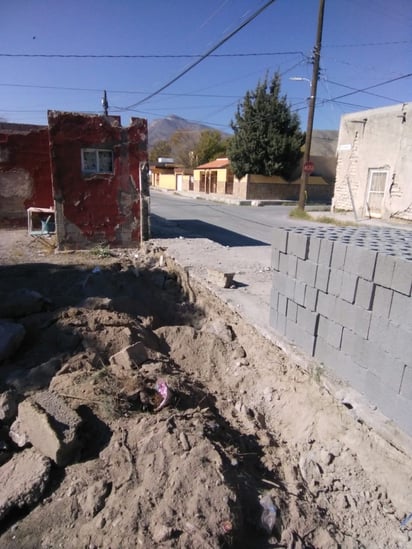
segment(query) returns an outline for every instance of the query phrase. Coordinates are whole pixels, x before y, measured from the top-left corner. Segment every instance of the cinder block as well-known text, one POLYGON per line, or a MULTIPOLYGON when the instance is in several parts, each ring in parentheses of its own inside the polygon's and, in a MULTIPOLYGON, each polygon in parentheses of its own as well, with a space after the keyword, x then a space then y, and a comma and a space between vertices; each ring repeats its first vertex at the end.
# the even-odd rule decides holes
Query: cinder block
POLYGON ((297 264, 297 257, 294 255, 288 254, 288 263, 287 272, 288 276, 293 277, 291 278, 296 278, 297 264))
POLYGON ((411 401, 411 407, 412 405, 412 365, 404 365, 404 369, 402 378, 401 382, 400 393, 402 397, 411 401))
POLYGON ((378 253, 374 278, 375 283, 379 285, 387 288, 391 288, 392 281, 393 277, 393 273, 395 265, 395 256, 382 253, 378 253))
POLYGON ((269 325, 271 328, 276 330, 277 318, 278 312, 276 308, 272 307, 270 307, 269 314, 269 325))
POLYGON ((308 256, 309 246, 309 242, 310 238, 306 234, 298 233, 290 233, 288 240, 288 253, 296 256, 301 259, 306 260, 308 256))
POLYGON ((331 367, 331 365, 334 361, 336 356, 337 351, 331 346, 323 338, 318 336, 316 340, 313 356, 318 362, 328 367, 331 367))
POLYGON ((304 330, 301 330, 297 339, 296 342, 299 348, 303 350, 307 354, 313 358, 316 340, 316 336, 309 333, 304 330))
POLYGON ((350 304, 343 300, 336 298, 336 316, 330 316, 328 317, 345 327, 349 328, 358 335, 366 339, 368 335, 371 317, 371 313, 355 305, 350 304))
POLYGON ((287 275, 284 274, 274 270, 273 274, 272 283, 275 288, 281 293, 285 295, 286 289, 287 279, 287 275))
POLYGON ((287 303, 287 310, 286 315, 287 319, 295 323, 297 322, 297 309, 298 307, 294 301, 288 298, 287 303))
POLYGON ((289 258, 288 254, 281 252, 279 254, 279 267, 278 269, 280 273, 287 275, 288 271, 288 258, 289 258))
POLYGON ((299 305, 304 306, 305 304, 306 289, 307 285, 303 282, 301 282, 297 280, 295 284, 295 288, 294 301, 299 305))
POLYGON ((395 329, 393 329, 393 324, 389 321, 388 341, 391 345, 390 349, 394 355, 402 359, 408 366, 412 367, 412 333, 406 330, 401 326, 395 326, 395 329))
POLYGON ((409 331, 412 331, 412 302, 411 298, 401 293, 395 292, 394 291, 391 307, 389 318, 394 322, 401 325, 409 331))
POLYGON ((278 290, 273 287, 272 286, 270 300, 270 305, 271 309, 273 308, 276 312, 278 309, 278 304, 279 294, 278 290))
POLYGON ((372 306, 371 308, 374 314, 387 318, 389 317, 392 302, 393 294, 392 290, 382 286, 376 285, 375 286, 373 294, 372 306))
POLYGON ((364 391, 366 383, 367 370, 353 360, 353 358, 340 351, 336 351, 335 354, 334 359, 330 366, 331 370, 341 379, 350 384, 353 388, 362 393, 364 391))
POLYGON ((273 247, 272 246, 271 261, 271 268, 277 270, 278 272, 279 268, 279 263, 280 253, 281 253, 277 248, 273 247))
POLYGON ((369 249, 355 246, 350 246, 346 253, 344 270, 351 273, 356 274, 367 280, 373 280, 375 269, 377 255, 377 252, 369 249))
POLYGON ((317 307, 318 295, 319 291, 315 288, 306 285, 305 298, 304 305, 308 310, 315 311, 317 307))
POLYGON ((371 403, 376 405, 380 411, 390 419, 395 419, 396 413, 394 404, 398 397, 398 393, 390 389, 377 375, 372 372, 368 371, 366 375, 365 395, 371 403))
POLYGON ((288 340, 293 343, 297 344, 299 336, 299 330, 296 323, 291 320, 287 318, 286 319, 286 326, 285 335, 288 340))
POLYGON ((322 239, 321 241, 318 261, 319 265, 322 265, 328 267, 331 265, 332 254, 333 250, 333 246, 334 244, 332 240, 326 239, 322 239))
POLYGON ((333 247, 331 263, 331 267, 338 270, 343 270, 344 268, 346 255, 348 247, 347 245, 339 242, 335 242, 333 247))
POLYGON ((412 402, 408 399, 399 394, 393 403, 392 414, 392 418, 400 428, 404 430, 408 435, 412 436, 412 402))
POLYGON ((322 315, 330 319, 336 319, 336 315, 337 299, 336 297, 326 293, 318 291, 318 295, 317 304, 316 310, 322 315))
POLYGON ((375 286, 372 282, 359 278, 357 284, 355 299, 355 304, 362 308, 368 310, 372 310, 372 304, 375 286))
POLYGON ((284 253, 288 252, 287 251, 287 246, 289 231, 283 228, 275 228, 274 230, 273 228, 272 239, 272 244, 275 248, 284 253))
POLYGON ((285 336, 286 332, 286 316, 278 312, 276 322, 276 330, 280 335, 285 336))
POLYGON ((411 297, 412 283, 412 261, 405 261, 398 257, 395 261, 392 283, 391 287, 396 291, 411 297))
POLYGON ((342 280, 341 292, 339 297, 349 303, 353 304, 355 300, 356 288, 357 290, 358 277, 356 274, 344 271, 343 273, 342 280))
POLYGON ((283 294, 279 293, 278 300, 278 312, 282 314, 284 316, 286 316, 287 308, 287 299, 283 294))
POLYGON ((296 281, 295 279, 291 277, 287 277, 286 279, 285 292, 285 296, 292 300, 294 299, 296 281))
POLYGON ((330 269, 329 267, 324 265, 325 264, 319 264, 317 268, 315 284, 315 287, 325 293, 328 291, 329 279, 330 273, 330 269))
POLYGON ((317 330, 319 318, 319 313, 313 312, 308 310, 301 306, 297 306, 297 323, 300 328, 305 331, 312 335, 317 336, 317 330))
POLYGON ((313 262, 318 263, 320 247, 321 245, 322 239, 314 237, 311 237, 309 242, 309 246, 308 259, 313 262))
POLYGON ((376 360, 369 360, 368 369, 377 375, 387 387, 397 393, 400 393, 405 367, 405 365, 403 361, 392 356, 381 349, 377 348, 375 352, 376 360), (381 352, 377 357, 379 351, 381 352))
POLYGON ((351 329, 344 327, 343 329, 341 343, 341 350, 346 354, 356 360, 358 363, 366 368, 366 365, 364 365, 363 356, 364 343, 365 339, 354 333, 351 329))
POLYGON ((340 350, 342 341, 343 327, 335 322, 332 321, 320 315, 319 317, 318 328, 317 334, 326 340, 328 344, 335 348, 335 349, 340 350))
POLYGON ((331 268, 330 271, 328 289, 328 293, 329 293, 335 296, 340 296, 342 287, 343 274, 343 270, 331 268))
POLYGON ((305 261, 301 259, 298 259, 297 268, 297 273, 296 278, 301 281, 306 283, 308 286, 315 287, 315 284, 317 267, 316 263, 309 260, 305 261))

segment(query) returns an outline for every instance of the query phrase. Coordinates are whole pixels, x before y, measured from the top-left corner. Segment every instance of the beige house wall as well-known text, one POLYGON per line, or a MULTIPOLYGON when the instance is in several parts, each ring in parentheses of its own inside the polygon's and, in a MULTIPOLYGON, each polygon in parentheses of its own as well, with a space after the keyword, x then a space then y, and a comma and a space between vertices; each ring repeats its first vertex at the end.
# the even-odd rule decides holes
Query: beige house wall
POLYGON ((375 216, 385 218, 396 217, 412 221, 412 102, 393 106, 353 113, 342 117, 339 134, 337 167, 334 196, 331 209, 350 211, 354 209, 359 217, 375 216), (378 200, 379 206, 374 208, 369 188, 371 174, 373 170, 386 172, 386 182, 383 193, 378 200))

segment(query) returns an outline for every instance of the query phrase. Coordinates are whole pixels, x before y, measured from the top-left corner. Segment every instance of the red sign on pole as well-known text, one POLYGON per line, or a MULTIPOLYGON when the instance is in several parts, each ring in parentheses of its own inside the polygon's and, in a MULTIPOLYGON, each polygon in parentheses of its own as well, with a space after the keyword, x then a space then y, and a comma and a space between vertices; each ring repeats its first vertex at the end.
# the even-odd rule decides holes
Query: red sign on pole
POLYGON ((305 162, 303 166, 303 168, 304 172, 309 174, 313 172, 314 170, 314 165, 313 161, 309 160, 310 161, 305 162))

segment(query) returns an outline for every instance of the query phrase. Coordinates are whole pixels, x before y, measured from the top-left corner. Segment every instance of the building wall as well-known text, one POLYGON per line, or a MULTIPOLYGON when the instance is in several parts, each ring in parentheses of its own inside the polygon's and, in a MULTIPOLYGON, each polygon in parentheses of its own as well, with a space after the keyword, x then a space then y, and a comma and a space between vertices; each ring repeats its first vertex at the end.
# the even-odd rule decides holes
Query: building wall
POLYGON ((60 249, 75 249, 103 243, 111 246, 130 247, 139 245, 142 237, 142 225, 141 212, 143 205, 140 198, 142 165, 147 167, 147 124, 145 120, 132 118, 129 128, 122 128, 119 117, 88 115, 50 111, 48 114, 52 181, 56 212, 56 226, 58 245, 60 249), (113 173, 87 174, 82 171, 81 152, 82 148, 111 150, 113 154, 113 173))
POLYGON ((26 210, 30 207, 39 207, 50 208, 53 204, 50 164, 48 131, 47 127, 2 123, 0 127, 0 219, 8 219, 26 222, 27 217, 26 210))
POLYGON ((370 215, 368 195, 368 185, 370 170, 387 170, 388 174, 379 216, 383 218, 395 217, 412 220, 412 188, 410 176, 412 172, 412 103, 354 113, 342 117, 339 134, 337 170, 334 196, 332 206, 334 210, 352 211, 354 206, 356 213, 362 218, 370 215))
POLYGON ((271 296, 270 326, 279 334, 284 337, 366 397, 370 402, 408 434, 412 436, 412 231, 387 228, 302 226, 274 230, 272 253, 273 282, 271 296))

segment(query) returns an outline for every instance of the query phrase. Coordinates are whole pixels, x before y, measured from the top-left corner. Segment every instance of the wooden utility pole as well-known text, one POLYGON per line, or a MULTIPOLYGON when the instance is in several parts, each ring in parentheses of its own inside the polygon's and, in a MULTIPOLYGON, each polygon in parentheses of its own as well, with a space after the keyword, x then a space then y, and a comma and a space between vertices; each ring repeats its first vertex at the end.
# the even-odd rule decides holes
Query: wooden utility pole
POLYGON ((107 93, 105 89, 104 92, 102 100, 102 104, 104 111, 104 115, 107 116, 108 116, 108 106, 109 108, 107 97, 107 93))
POLYGON ((300 188, 298 208, 304 211, 306 199, 306 189, 311 171, 310 157, 314 118, 317 89, 317 85, 319 76, 320 56, 323 26, 324 8, 325 0, 319 0, 318 22, 316 42, 313 53, 313 70, 311 84, 311 92, 310 96, 306 135, 304 148, 303 165, 300 188))

